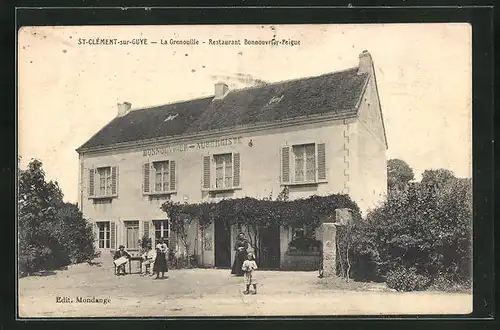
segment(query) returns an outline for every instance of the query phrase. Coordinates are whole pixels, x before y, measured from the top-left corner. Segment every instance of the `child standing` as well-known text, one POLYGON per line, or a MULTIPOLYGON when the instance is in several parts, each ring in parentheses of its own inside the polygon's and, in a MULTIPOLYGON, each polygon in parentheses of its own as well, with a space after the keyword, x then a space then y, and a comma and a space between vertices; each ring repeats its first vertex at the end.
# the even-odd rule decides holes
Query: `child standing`
POLYGON ((244 273, 244 279, 246 287, 246 291, 242 292, 245 294, 249 294, 250 285, 252 285, 254 290, 251 294, 256 294, 257 292, 257 285, 256 279, 255 272, 258 268, 253 254, 251 251, 250 254, 249 252, 247 258, 248 259, 243 262, 242 269, 244 273))

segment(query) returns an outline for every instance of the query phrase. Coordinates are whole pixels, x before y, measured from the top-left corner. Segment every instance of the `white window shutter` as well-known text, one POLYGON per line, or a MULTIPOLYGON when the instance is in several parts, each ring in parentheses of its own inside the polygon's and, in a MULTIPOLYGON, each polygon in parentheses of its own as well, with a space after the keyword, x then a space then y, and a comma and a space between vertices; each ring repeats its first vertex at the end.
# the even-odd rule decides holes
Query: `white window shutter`
POLYGON ((324 143, 320 143, 316 145, 316 154, 317 160, 316 158, 317 170, 317 180, 320 181, 325 181, 326 179, 326 144, 324 143))
POLYGON ((206 191, 210 189, 211 187, 211 156, 203 156, 202 161, 202 190, 206 191))
POLYGON ((291 181, 290 166, 290 147, 286 146, 281 148, 281 182, 284 183, 290 183, 291 181))
MULTIPOLYGON (((143 224, 143 236, 145 236, 149 238, 150 236, 150 221, 144 221, 143 224)), ((142 237, 141 238, 142 240, 142 237)))
POLYGON ((150 192, 150 165, 149 163, 145 163, 144 165, 143 163, 143 193, 146 194, 150 192))
POLYGON ((118 178, 119 180, 118 166, 113 166, 112 168, 111 166, 111 171, 112 189, 111 193, 113 196, 117 196, 118 194, 118 178))
POLYGON ((96 222, 94 221, 92 225, 93 234, 94 238, 94 242, 97 242, 98 244, 98 239, 99 229, 96 222))
POLYGON ((233 153, 233 188, 237 188, 241 187, 241 162, 240 153, 233 153))
POLYGON ((153 162, 149 163, 150 174, 149 187, 149 191, 151 192, 155 192, 156 190, 156 170, 153 162))
POLYGON ((114 221, 111 221, 110 224, 110 248, 112 249, 116 249, 116 225, 114 221))
POLYGON ((176 167, 176 161, 171 161, 169 162, 170 172, 170 191, 175 191, 177 190, 176 183, 177 185, 176 167))
POLYGON ((94 197, 95 195, 95 172, 94 168, 90 168, 88 171, 89 175, 88 178, 89 182, 88 189, 88 197, 94 197))

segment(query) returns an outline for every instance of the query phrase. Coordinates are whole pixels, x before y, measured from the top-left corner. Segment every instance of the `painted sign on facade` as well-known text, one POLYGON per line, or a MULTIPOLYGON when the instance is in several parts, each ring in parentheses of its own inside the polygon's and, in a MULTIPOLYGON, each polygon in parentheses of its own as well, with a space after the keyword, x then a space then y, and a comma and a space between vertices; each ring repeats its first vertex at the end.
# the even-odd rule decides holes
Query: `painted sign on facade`
POLYGON ((178 152, 182 152, 193 149, 202 149, 215 148, 225 146, 229 146, 239 144, 241 144, 242 137, 231 137, 227 138, 217 139, 190 144, 182 144, 174 146, 166 146, 164 147, 147 149, 142 152, 144 157, 152 156, 161 155, 178 152))

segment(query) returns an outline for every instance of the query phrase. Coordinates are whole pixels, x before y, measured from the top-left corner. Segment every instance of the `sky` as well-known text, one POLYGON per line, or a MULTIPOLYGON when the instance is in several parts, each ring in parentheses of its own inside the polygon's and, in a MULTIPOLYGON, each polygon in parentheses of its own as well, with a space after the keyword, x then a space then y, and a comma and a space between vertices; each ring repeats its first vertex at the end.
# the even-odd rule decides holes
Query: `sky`
POLYGON ((76 202, 78 186, 78 155, 75 150, 116 116, 118 102, 129 101, 134 109, 213 95, 215 82, 225 81, 231 89, 248 87, 263 81, 274 82, 324 74, 357 66, 359 53, 368 49, 373 59, 388 142, 387 158, 401 158, 412 167, 418 180, 425 169, 447 168, 460 177, 472 177, 472 64, 471 27, 467 24, 426 24, 305 25, 171 26, 107 26, 23 27, 18 34, 18 153, 22 158, 21 169, 33 158, 41 160, 48 180, 58 181, 67 202, 76 202), (269 40, 273 38, 300 41, 299 45, 260 46, 252 45, 231 46, 209 45, 209 39, 269 40), (107 38, 121 40, 147 40, 147 45, 127 45, 83 44, 82 39, 107 38), (199 45, 169 45, 169 40, 198 40, 199 45))

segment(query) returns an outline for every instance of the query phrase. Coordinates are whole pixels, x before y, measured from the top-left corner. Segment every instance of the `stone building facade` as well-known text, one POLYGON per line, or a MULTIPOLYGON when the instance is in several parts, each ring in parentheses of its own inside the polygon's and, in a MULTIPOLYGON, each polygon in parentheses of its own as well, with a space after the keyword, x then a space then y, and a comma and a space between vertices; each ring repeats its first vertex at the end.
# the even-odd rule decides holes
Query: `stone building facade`
MULTIPOLYGON (((386 191, 386 155, 387 143, 372 59, 367 51, 360 54, 358 67, 314 77, 281 82, 231 91, 223 82, 215 84, 215 96, 142 109, 131 109, 131 103, 119 103, 117 116, 79 148, 79 204, 83 213, 94 225, 96 245, 101 250, 114 250, 120 243, 132 251, 139 248, 138 240, 145 234, 155 240, 161 237, 167 238, 173 249, 181 249, 180 244, 176 244, 165 213, 159 207, 167 200, 191 203, 241 197, 274 198, 287 186, 290 199, 337 193, 348 193, 364 212, 384 198, 386 191)), ((202 266, 228 267, 234 256, 232 248, 238 228, 226 229, 214 223, 203 232, 194 222, 189 231, 190 253, 195 255, 202 266)), ((276 228, 264 230, 260 233, 261 262, 268 268, 280 268, 294 229, 276 228)))

